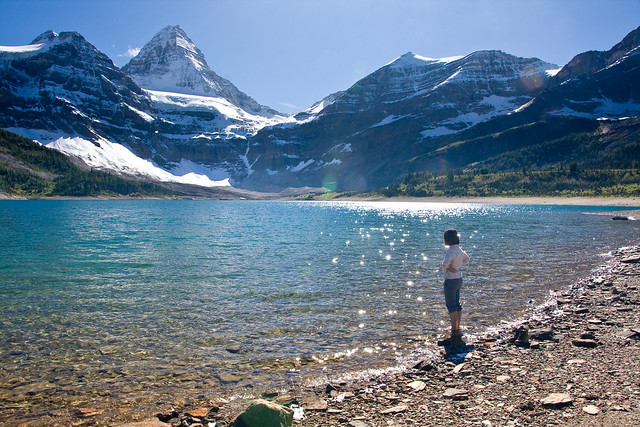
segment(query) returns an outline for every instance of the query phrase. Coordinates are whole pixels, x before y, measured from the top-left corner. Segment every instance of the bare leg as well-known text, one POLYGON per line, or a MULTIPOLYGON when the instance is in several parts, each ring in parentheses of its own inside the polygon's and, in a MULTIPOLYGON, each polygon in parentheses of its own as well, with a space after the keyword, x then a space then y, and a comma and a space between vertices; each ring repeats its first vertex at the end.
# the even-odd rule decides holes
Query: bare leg
POLYGON ((456 312, 449 312, 451 324, 451 330, 452 334, 459 329, 459 324, 458 311, 454 311, 456 312))
POLYGON ((451 328, 451 334, 453 338, 461 336, 460 332, 461 312, 461 311, 450 312, 451 328))

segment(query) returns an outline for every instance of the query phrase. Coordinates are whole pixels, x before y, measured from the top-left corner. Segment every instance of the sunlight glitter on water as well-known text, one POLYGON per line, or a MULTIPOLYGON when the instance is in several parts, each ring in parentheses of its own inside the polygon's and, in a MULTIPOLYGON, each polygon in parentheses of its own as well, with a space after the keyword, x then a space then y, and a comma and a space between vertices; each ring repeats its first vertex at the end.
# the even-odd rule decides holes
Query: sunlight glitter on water
MULTIPOLYGON (((638 238, 638 224, 617 224, 567 208, 465 204, 322 202, 209 202, 201 201, 79 202, 4 202, 0 222, 0 385, 17 376, 32 382, 64 380, 90 397, 108 383, 117 398, 134 382, 143 386, 162 383, 162 393, 201 394, 181 378, 195 378, 217 392, 229 393, 287 386, 292 371, 304 377, 321 363, 324 377, 369 367, 368 371, 393 367, 409 353, 421 350, 414 340, 424 341, 447 329, 447 319, 442 294, 442 232, 451 226, 461 231, 462 245, 473 261, 464 269, 463 303, 465 324, 474 335, 527 309, 529 300, 543 301, 551 288, 561 287, 599 261, 596 255, 638 238), (222 382, 226 375, 238 376, 238 381, 222 382), (564 261, 561 270, 556 263, 560 255, 564 261)), ((59 405, 81 397, 65 396, 62 387, 52 397, 59 405)))

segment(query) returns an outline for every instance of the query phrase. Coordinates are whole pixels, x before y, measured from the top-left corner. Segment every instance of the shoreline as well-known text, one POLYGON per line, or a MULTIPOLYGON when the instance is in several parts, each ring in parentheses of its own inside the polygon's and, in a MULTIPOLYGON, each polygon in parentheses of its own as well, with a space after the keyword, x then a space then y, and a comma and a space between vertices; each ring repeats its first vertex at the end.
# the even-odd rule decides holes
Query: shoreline
MULTIPOLYGON (((547 196, 525 197, 426 197, 422 198, 414 197, 392 197, 388 198, 378 197, 364 197, 351 196, 325 200, 329 202, 339 202, 343 201, 356 202, 418 203, 458 203, 481 204, 497 204, 546 205, 591 206, 603 206, 640 208, 640 197, 625 198, 621 197, 563 197, 547 196)), ((155 200, 228 200, 224 199, 191 197, 176 198, 150 197, 105 196, 85 197, 58 196, 52 197, 32 197, 11 196, 0 193, 0 201, 56 200, 120 201, 155 200)), ((287 197, 273 198, 273 194, 265 193, 265 199, 237 199, 244 200, 291 201, 287 197)))
POLYGON ((437 197, 415 198, 398 197, 384 198, 370 198, 348 197, 333 199, 333 201, 352 201, 375 202, 416 203, 457 203, 500 204, 544 205, 590 206, 640 207, 640 197, 626 198, 617 197, 607 198, 571 197, 543 197, 437 197))
MULTIPOLYGON (((556 290, 550 301, 526 314, 516 326, 495 327, 484 336, 470 340, 462 345, 441 347, 434 360, 427 358, 406 371, 346 382, 297 387, 289 393, 267 397, 275 403, 295 408, 297 415, 293 425, 366 427, 411 425, 426 426, 566 425, 571 426, 595 425, 604 426, 640 425, 640 246, 614 250, 612 259, 592 270, 587 278, 575 281, 568 289, 556 290)), ((248 401, 212 403, 196 408, 183 408, 181 412, 171 409, 160 422, 156 416, 142 421, 122 424, 118 427, 158 427, 201 422, 224 426, 231 424, 248 401)))

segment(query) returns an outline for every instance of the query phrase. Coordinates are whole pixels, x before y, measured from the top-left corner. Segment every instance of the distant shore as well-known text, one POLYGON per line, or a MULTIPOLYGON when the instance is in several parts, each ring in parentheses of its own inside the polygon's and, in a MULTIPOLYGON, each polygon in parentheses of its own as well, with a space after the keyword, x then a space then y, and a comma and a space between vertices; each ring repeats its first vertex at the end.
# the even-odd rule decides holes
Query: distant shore
MULTIPOLYGON (((586 206, 608 206, 619 207, 640 208, 640 197, 625 198, 619 197, 551 197, 472 197, 393 197, 389 198, 381 197, 366 197, 351 196, 332 199, 330 201, 388 202, 411 203, 466 203, 491 204, 551 205, 586 206)), ((64 197, 60 196, 50 197, 36 197, 32 198, 20 196, 13 196, 0 193, 0 200, 172 200, 171 198, 153 197, 102 196, 88 197, 64 197)), ((213 198, 201 197, 183 197, 176 200, 219 200, 213 198)), ((277 198, 275 194, 265 193, 265 200, 290 200, 286 198, 277 198)))
POLYGON ((467 203, 490 204, 515 204, 538 205, 559 205, 582 206, 604 206, 627 207, 636 207, 640 208, 640 197, 626 198, 615 197, 609 198, 569 197, 430 197, 418 198, 396 197, 387 198, 345 197, 336 199, 336 201, 364 201, 430 203, 467 203))

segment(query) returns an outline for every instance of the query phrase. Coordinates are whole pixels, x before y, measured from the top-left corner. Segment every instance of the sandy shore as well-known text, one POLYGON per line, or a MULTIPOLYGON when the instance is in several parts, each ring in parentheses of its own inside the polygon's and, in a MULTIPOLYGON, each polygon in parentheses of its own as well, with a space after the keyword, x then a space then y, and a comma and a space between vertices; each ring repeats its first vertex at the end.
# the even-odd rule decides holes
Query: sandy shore
MULTIPOLYGON (((271 400, 288 407, 299 407, 294 425, 313 426, 385 427, 392 426, 511 426, 534 425, 594 426, 625 426, 640 425, 640 247, 619 249, 608 263, 596 269, 590 278, 574 283, 570 289, 558 290, 554 299, 544 306, 538 308, 518 324, 457 345, 443 345, 435 359, 425 360, 403 373, 347 383, 329 384, 292 390, 289 394, 270 396, 271 400)), ((200 407, 185 408, 168 414, 164 424, 156 418, 125 425, 131 427, 179 425, 214 425, 218 427, 231 425, 241 409, 237 403, 216 405, 211 402, 200 407)))

